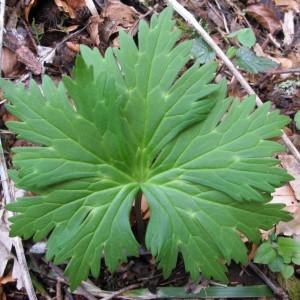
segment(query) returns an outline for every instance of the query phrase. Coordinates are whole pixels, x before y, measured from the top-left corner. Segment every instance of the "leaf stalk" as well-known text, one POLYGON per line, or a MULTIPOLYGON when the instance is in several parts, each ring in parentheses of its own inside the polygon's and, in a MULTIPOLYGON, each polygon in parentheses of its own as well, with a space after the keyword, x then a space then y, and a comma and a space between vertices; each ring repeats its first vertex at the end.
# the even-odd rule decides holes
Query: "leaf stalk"
POLYGON ((144 246, 145 242, 144 241, 144 237, 145 229, 143 219, 141 206, 142 196, 143 195, 142 191, 139 191, 135 199, 134 207, 136 222, 137 234, 137 238, 140 244, 144 246))

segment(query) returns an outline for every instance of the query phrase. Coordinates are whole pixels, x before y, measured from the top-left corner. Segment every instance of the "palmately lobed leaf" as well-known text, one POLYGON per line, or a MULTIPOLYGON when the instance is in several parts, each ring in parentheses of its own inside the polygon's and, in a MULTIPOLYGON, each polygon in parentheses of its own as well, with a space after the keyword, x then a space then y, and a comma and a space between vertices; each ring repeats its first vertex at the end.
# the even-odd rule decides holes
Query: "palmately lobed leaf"
POLYGON ((280 135, 282 127, 288 123, 288 118, 279 115, 277 111, 269 112, 269 103, 255 110, 255 98, 249 97, 240 102, 227 97, 226 82, 212 83, 217 65, 213 63, 199 68, 196 64, 182 73, 182 69, 190 59, 191 42, 177 43, 180 33, 174 27, 171 9, 166 9, 162 14, 152 17, 150 25, 143 21, 139 24, 138 47, 128 34, 120 32, 120 49, 108 49, 103 57, 97 50, 82 46, 81 55, 77 59, 72 78, 67 77, 57 86, 47 76, 40 87, 32 81, 28 89, 1 79, 0 85, 11 104, 6 107, 21 121, 8 123, 8 127, 20 137, 37 145, 33 147, 14 148, 14 169, 11 174, 17 186, 36 193, 36 196, 22 198, 7 207, 18 214, 12 218, 11 234, 38 240, 48 237, 47 257, 57 263, 68 261, 66 271, 73 289, 91 273, 96 278, 99 274, 101 257, 112 271, 130 255, 137 255, 139 246, 131 229, 129 215, 135 197, 141 190, 150 205, 151 215, 146 234, 146 246, 156 258, 165 275, 169 275, 176 264, 178 252, 182 254, 186 269, 195 280, 200 274, 226 282, 226 262, 247 262, 247 249, 241 241, 239 233, 243 233, 252 241, 259 242, 259 229, 268 229, 276 222, 290 218, 280 205, 268 203, 273 190, 290 179, 284 170, 277 167, 278 161, 271 156, 283 148, 271 139, 280 135))

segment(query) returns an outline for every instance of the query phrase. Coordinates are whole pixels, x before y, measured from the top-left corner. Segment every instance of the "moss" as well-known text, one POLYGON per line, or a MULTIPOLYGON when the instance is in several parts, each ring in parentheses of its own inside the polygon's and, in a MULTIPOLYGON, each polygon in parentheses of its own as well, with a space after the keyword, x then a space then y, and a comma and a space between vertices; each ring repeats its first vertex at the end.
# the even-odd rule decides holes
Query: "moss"
POLYGON ((193 38, 197 37, 197 34, 195 30, 190 26, 189 26, 187 22, 180 17, 175 17, 176 22, 176 26, 181 30, 184 36, 187 36, 187 38, 193 38))
POLYGON ((277 90, 283 94, 285 94, 289 96, 295 95, 297 90, 300 86, 300 80, 288 80, 284 81, 275 85, 275 90, 277 90))
POLYGON ((300 279, 299 279, 294 276, 291 277, 287 279, 283 278, 280 274, 278 277, 278 280, 281 286, 285 289, 289 296, 290 300, 299 300, 300 298, 300 279))

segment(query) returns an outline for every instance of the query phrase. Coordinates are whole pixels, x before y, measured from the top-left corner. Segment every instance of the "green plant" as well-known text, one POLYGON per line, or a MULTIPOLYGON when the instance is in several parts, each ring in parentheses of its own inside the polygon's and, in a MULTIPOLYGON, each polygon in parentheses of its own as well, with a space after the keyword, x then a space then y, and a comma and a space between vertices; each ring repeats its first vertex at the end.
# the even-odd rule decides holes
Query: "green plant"
POLYGON ((272 272, 280 272, 284 278, 290 278, 294 273, 294 268, 292 264, 300 265, 300 242, 288 237, 278 237, 278 238, 274 235, 269 238, 268 240, 261 244, 257 250, 256 255, 254 260, 256 263, 267 264, 272 272))
POLYGON ((8 122, 8 127, 22 137, 38 146, 14 148, 14 170, 10 173, 17 186, 35 192, 35 196, 23 198, 7 207, 19 214, 12 218, 11 234, 39 240, 49 236, 47 257, 57 264, 68 261, 66 272, 74 289, 91 272, 96 278, 100 271, 100 260, 103 256, 106 264, 112 271, 130 255, 138 255, 139 245, 132 232, 128 216, 135 198, 138 208, 141 192, 145 196, 152 211, 145 237, 146 246, 156 258, 166 277, 176 265, 178 253, 182 254, 186 269, 195 280, 201 274, 226 282, 226 264, 232 261, 247 263, 247 250, 240 238, 240 231, 256 243, 260 238, 259 228, 267 229, 280 220, 289 220, 290 216, 277 204, 268 204, 271 192, 291 178, 284 170, 277 167, 278 161, 270 156, 274 153, 282 150, 282 146, 268 139, 281 135, 281 129, 289 120, 275 111, 269 113, 270 103, 255 110, 255 97, 248 97, 241 102, 227 97, 226 82, 210 84, 215 75, 216 64, 194 65, 178 78, 178 74, 189 60, 192 43, 187 41, 174 46, 180 35, 174 28, 171 9, 167 9, 159 16, 152 17, 150 27, 143 21, 139 24, 138 47, 127 33, 120 32, 120 49, 108 49, 103 58, 98 51, 83 46, 75 66, 73 78, 67 77, 57 86, 45 75, 40 89, 32 80, 28 88, 3 80, 0 84, 11 104, 7 107, 21 122, 8 122))
POLYGON ((37 43, 40 44, 42 39, 44 35, 44 25, 42 24, 36 24, 36 21, 34 17, 31 24, 32 32, 32 33, 37 43))
POLYGON ((248 72, 255 74, 262 72, 268 71, 278 66, 278 64, 272 60, 268 58, 258 56, 250 49, 256 44, 256 38, 254 33, 252 29, 248 28, 244 28, 237 31, 233 32, 228 35, 229 38, 235 38, 243 46, 238 48, 236 47, 231 47, 227 50, 227 54, 230 58, 234 58, 234 63, 241 69, 248 72))
POLYGON ((215 51, 201 38, 197 38, 193 40, 193 45, 191 51, 192 58, 194 58, 196 62, 200 64, 204 64, 212 62, 215 59, 216 55, 215 51))
POLYGON ((295 117, 294 118, 297 129, 300 130, 300 111, 298 111, 295 115, 295 117))
MULTIPOLYGON (((250 49, 254 46, 256 42, 256 38, 254 33, 252 29, 248 28, 244 28, 237 31, 230 33, 227 37, 237 39, 238 42, 242 44, 242 47, 234 47, 232 46, 227 49, 226 55, 230 58, 232 58, 236 65, 241 69, 248 72, 256 74, 260 72, 264 72, 272 69, 276 67, 277 63, 270 59, 263 57, 258 56, 250 49)), ((204 64, 212 61, 215 59, 216 55, 215 51, 201 38, 193 39, 193 46, 191 52, 191 56, 200 64, 204 64)))
POLYGON ((254 46, 256 42, 256 38, 254 33, 252 29, 250 28, 244 28, 237 31, 233 32, 228 35, 229 38, 237 38, 238 41, 244 46, 248 48, 250 48, 254 46))
POLYGON ((273 69, 278 66, 278 64, 272 60, 264 57, 257 56, 254 52, 249 49, 245 47, 238 48, 235 54, 235 63, 243 70, 251 73, 256 74, 260 72, 265 72, 270 70, 273 69))

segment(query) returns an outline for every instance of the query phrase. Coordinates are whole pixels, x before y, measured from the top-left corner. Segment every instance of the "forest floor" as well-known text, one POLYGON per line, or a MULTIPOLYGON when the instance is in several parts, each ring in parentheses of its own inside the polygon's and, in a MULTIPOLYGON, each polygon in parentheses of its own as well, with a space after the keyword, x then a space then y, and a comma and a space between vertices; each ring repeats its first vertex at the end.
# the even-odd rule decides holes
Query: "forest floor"
MULTIPOLYGON (((142 19, 149 20, 152 14, 159 13, 166 5, 166 1, 144 0, 94 0, 98 12, 92 16, 84 0, 25 0, 21 1, 7 0, 6 6, 2 61, 2 77, 26 84, 32 78, 40 83, 42 74, 48 74, 58 82, 64 74, 70 74, 81 43, 99 49, 103 54, 108 47, 118 47, 118 31, 122 29, 136 35, 138 22, 142 19)), ((242 28, 251 28, 257 38, 252 50, 255 55, 267 58, 277 63, 277 67, 266 70, 262 70, 257 73, 243 70, 243 75, 263 101, 272 101, 273 106, 292 119, 285 132, 300 151, 300 132, 296 127, 294 116, 300 109, 300 2, 296 0, 256 0, 249 1, 219 0, 181 0, 180 2, 195 16, 220 48, 225 52, 231 47, 240 47, 239 42, 227 35, 242 28)), ((154 294, 161 287, 180 287, 186 292, 209 286, 224 286, 212 281, 202 280, 196 284, 191 282, 180 258, 176 268, 168 279, 164 279, 160 270, 156 267, 154 259, 145 249, 141 249, 140 257, 131 257, 113 275, 103 265, 100 278, 91 283, 105 291, 118 291, 114 298, 123 297, 121 291, 145 288, 154 294)), ((70 291, 67 280, 62 274, 65 265, 57 267, 44 260, 45 243, 34 243, 31 239, 23 242, 31 277, 38 299, 96 299, 90 289, 86 288, 76 294, 70 291)), ((282 166, 296 178, 293 182, 280 189, 273 195, 276 202, 283 202, 294 215, 294 221, 283 224, 272 230, 279 234, 291 236, 296 239, 300 239, 300 166, 292 155, 287 151, 280 155, 282 166)), ((287 280, 277 274, 273 273, 265 266, 259 265, 265 276, 263 280, 255 268, 233 264, 229 268, 229 287, 265 285, 266 279, 272 281, 279 289, 283 288, 289 295, 289 299, 300 299, 300 267, 295 265, 295 275, 287 280)), ((0 284, 0 300, 18 299, 28 299, 23 284, 18 264, 12 251, 11 258, 5 266, 0 252, 0 284)), ((11 162, 11 147, 29 145, 26 141, 17 140, 6 128, 5 122, 15 118, 5 110, 5 100, 0 94, 0 132, 8 168, 12 167, 11 162)), ((241 99, 246 93, 220 59, 216 58, 219 63, 217 79, 225 76, 229 83, 229 94, 241 99)), ((177 25, 183 32, 183 39, 198 39, 198 33, 178 15, 176 15, 177 25)), ((209 60, 209 54, 214 60, 214 53, 199 39, 192 55, 201 60, 209 60)), ((5 219, 3 207, 5 201, 0 200, 0 242, 5 244, 5 219)), ((257 246, 244 241, 249 249, 249 259, 253 258, 257 246)), ((145 205, 144 210, 145 223, 149 216, 148 209, 145 205)), ((269 234, 263 231, 264 238, 269 234)))

